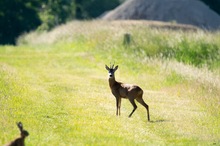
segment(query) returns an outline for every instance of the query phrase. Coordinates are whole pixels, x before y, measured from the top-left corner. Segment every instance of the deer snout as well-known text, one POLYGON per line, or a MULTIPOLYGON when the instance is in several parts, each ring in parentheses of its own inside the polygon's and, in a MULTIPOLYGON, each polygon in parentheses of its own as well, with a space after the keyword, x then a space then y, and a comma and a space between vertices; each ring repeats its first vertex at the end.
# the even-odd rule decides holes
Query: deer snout
POLYGON ((111 73, 109 73, 109 77, 113 77, 113 74, 111 73))

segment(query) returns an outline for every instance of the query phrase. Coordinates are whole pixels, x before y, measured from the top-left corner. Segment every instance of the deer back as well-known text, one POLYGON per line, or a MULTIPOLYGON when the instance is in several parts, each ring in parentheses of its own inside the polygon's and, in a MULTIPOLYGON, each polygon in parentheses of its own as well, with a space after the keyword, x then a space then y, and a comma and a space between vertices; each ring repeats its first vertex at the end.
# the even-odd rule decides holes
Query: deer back
POLYGON ((139 95, 143 94, 143 91, 139 86, 131 84, 125 84, 120 82, 116 82, 115 85, 114 83, 112 87, 111 85, 111 90, 113 95, 117 97, 126 98, 131 97, 135 97, 139 95))

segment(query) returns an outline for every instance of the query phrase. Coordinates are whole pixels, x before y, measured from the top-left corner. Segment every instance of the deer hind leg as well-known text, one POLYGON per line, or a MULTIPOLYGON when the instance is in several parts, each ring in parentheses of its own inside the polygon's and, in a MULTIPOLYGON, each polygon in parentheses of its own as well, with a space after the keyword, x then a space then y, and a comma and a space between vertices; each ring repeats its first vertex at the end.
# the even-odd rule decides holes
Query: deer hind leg
POLYGON ((143 96, 139 97, 136 99, 141 105, 142 105, 146 108, 148 117, 148 121, 150 121, 149 107, 144 101, 142 97, 143 96))
POLYGON ((131 117, 133 113, 134 113, 137 108, 137 106, 134 100, 135 99, 130 99, 129 97, 129 100, 133 107, 133 109, 129 116, 130 117, 131 117))

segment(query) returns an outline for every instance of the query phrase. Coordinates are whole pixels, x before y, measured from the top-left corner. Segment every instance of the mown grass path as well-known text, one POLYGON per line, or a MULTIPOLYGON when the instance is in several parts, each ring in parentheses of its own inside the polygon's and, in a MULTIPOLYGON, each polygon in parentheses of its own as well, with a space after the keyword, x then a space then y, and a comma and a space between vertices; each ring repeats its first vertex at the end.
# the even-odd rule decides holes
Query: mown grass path
POLYGON ((104 66, 107 60, 103 60, 103 54, 97 54, 94 57, 94 50, 88 50, 73 44, 73 45, 63 49, 58 46, 53 49, 49 47, 43 50, 30 48, 24 46, 18 47, 10 47, 12 46, 1 47, 0 58, 0 72, 1 78, 0 87, 0 115, 1 119, 0 136, 1 134, 0 143, 3 144, 11 140, 19 134, 15 122, 22 121, 25 128, 29 131, 30 135, 26 140, 26 145, 153 145, 165 145, 169 144, 190 145, 198 144, 205 145, 219 144, 219 113, 211 110, 219 110, 219 107, 209 107, 209 103, 216 104, 204 98, 216 98, 218 91, 207 92, 194 82, 185 80, 177 75, 173 75, 169 70, 165 73, 160 69, 149 64, 139 64, 134 66, 135 62, 126 62, 119 64, 119 70, 116 75, 116 79, 128 83, 137 83, 145 90, 144 99, 150 105, 151 122, 147 122, 146 111, 139 103, 137 110, 131 118, 127 117, 132 108, 128 100, 122 100, 122 112, 120 117, 115 117, 115 99, 110 92, 108 85, 106 72, 104 66), (127 67, 123 67, 127 64, 134 65, 127 67))

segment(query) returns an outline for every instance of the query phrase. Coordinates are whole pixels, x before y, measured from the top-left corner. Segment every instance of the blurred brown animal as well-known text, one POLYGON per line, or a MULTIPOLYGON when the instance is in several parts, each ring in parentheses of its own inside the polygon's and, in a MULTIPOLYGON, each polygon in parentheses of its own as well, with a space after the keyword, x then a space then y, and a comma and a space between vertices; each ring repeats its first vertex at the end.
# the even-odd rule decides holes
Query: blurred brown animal
POLYGON ((126 84, 119 82, 118 83, 115 79, 115 75, 114 74, 117 69, 118 69, 118 64, 115 68, 114 65, 113 65, 109 67, 106 64, 105 67, 107 71, 108 69, 109 77, 109 84, 112 94, 115 96, 116 100, 116 115, 120 115, 121 98, 124 98, 129 99, 129 100, 133 107, 133 109, 129 116, 130 118, 137 108, 137 106, 135 102, 135 99, 142 105, 146 108, 147 111, 148 121, 150 121, 149 108, 149 107, 144 101, 142 97, 143 97, 143 91, 139 86, 130 84, 126 84))
POLYGON ((24 131, 23 126, 21 122, 18 122, 17 125, 20 131, 20 137, 17 138, 9 143, 3 146, 25 146, 25 139, 29 134, 25 129, 24 131))

